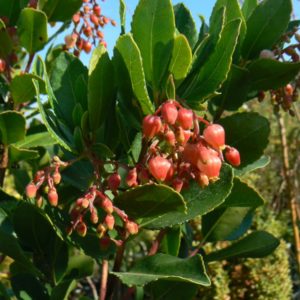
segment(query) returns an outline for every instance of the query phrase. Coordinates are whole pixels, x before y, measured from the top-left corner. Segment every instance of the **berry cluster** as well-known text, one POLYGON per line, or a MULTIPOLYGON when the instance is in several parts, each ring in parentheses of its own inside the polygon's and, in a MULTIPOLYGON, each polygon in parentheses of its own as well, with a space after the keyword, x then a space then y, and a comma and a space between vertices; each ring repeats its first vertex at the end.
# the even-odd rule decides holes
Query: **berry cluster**
POLYGON ((86 53, 91 53, 92 45, 96 46, 98 42, 106 47, 106 43, 104 40, 104 34, 102 28, 110 22, 113 26, 117 25, 115 21, 110 19, 103 15, 102 16, 101 7, 97 4, 96 0, 83 0, 83 5, 82 9, 73 16, 73 21, 74 27, 73 32, 65 37, 65 49, 74 49, 74 55, 79 56, 81 51, 83 51, 86 53))
POLYGON ((56 156, 55 156, 52 161, 51 165, 43 170, 39 170, 35 175, 33 181, 29 183, 26 187, 26 196, 29 198, 35 198, 37 206, 41 207, 43 203, 43 199, 42 195, 46 193, 50 206, 58 206, 58 196, 57 191, 55 185, 58 185, 61 181, 60 166, 66 166, 67 164, 63 162, 56 156))
POLYGON ((182 107, 179 103, 174 100, 168 100, 158 108, 155 114, 146 116, 143 121, 143 130, 144 142, 147 146, 147 151, 135 168, 129 171, 126 181, 129 187, 133 187, 139 184, 154 182, 162 182, 171 186, 176 190, 180 192, 183 187, 188 186, 190 180, 196 180, 202 188, 210 183, 218 179, 223 161, 223 155, 222 150, 225 150, 225 157, 228 162, 235 166, 240 165, 240 157, 239 153, 235 148, 225 145, 225 132, 223 126, 216 124, 211 124, 202 118, 197 116, 192 110, 182 107), (200 126, 199 122, 204 124, 205 128, 200 136, 200 126))

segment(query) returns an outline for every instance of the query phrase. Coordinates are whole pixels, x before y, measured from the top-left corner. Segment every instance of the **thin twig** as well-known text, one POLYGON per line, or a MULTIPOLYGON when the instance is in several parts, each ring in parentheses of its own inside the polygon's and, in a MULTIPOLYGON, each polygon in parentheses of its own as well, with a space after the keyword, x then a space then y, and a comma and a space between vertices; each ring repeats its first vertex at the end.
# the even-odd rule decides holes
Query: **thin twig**
POLYGON ((108 273, 108 269, 109 265, 108 264, 108 260, 104 259, 102 263, 102 268, 101 281, 100 290, 99 295, 100 293, 99 300, 105 300, 106 298, 107 287, 108 273))
POLYGON ((98 295, 97 290, 95 285, 91 279, 92 278, 88 277, 86 278, 88 285, 89 283, 90 288, 91 288, 94 300, 97 300, 98 299, 98 295))

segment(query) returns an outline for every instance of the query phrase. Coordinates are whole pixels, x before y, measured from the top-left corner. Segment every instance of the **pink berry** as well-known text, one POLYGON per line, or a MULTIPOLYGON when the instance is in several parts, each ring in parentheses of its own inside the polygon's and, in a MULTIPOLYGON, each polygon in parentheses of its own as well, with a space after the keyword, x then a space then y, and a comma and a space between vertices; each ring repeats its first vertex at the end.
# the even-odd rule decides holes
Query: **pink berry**
POLYGON ((126 178, 126 182, 129 187, 133 187, 138 185, 137 178, 137 172, 136 168, 131 169, 128 173, 126 178))
POLYGON ((115 174, 110 175, 108 179, 108 186, 111 191, 115 191, 119 188, 121 181, 121 176, 117 173, 113 173, 115 174))
POLYGON ((113 216, 114 215, 108 215, 110 214, 106 215, 104 222, 109 230, 113 230, 115 222, 115 220, 113 216))
POLYGON ((144 136, 151 139, 152 138, 158 133, 159 133, 162 127, 162 123, 160 117, 151 115, 147 115, 143 120, 143 132, 144 136))
POLYGON ((164 103, 162 107, 161 113, 163 118, 167 123, 172 125, 175 124, 175 123, 177 119, 178 113, 177 109, 175 105, 172 101, 171 101, 164 103))
POLYGON ((160 181, 164 181, 166 179, 171 168, 171 164, 167 159, 160 156, 157 156, 149 160, 149 170, 153 177, 160 181))
POLYGON ((37 191, 37 187, 34 185, 36 184, 30 183, 26 186, 26 196, 29 198, 35 198, 36 196, 37 191))
POLYGON ((132 235, 134 235, 138 233, 139 229, 138 224, 134 223, 136 222, 131 221, 127 221, 125 224, 126 230, 132 235))
POLYGON ((57 192, 55 188, 51 188, 49 191, 47 197, 48 195, 48 200, 51 206, 57 206, 58 202, 58 196, 57 192))
POLYGON ((107 198, 106 198, 102 200, 101 205, 103 209, 106 213, 111 214, 113 213, 113 205, 111 201, 107 198))
POLYGON ((228 162, 232 165, 237 167, 238 166, 239 166, 241 162, 240 159, 240 154, 238 150, 232 147, 227 147, 225 151, 225 157, 228 162))
POLYGON ((224 128, 220 125, 216 124, 213 124, 209 125, 204 129, 203 134, 205 141, 212 147, 218 150, 221 149, 223 149, 225 146, 225 132, 224 128))
POLYGON ((192 128, 193 127, 193 123, 194 119, 193 111, 188 109, 182 108, 180 108, 178 112, 178 115, 177 120, 179 124, 180 124, 183 129, 187 130, 192 128))
POLYGON ((212 156, 205 162, 207 163, 204 163, 200 161, 198 161, 198 165, 197 165, 200 171, 210 179, 216 179, 219 177, 222 164, 222 162, 220 158, 216 156, 212 156))

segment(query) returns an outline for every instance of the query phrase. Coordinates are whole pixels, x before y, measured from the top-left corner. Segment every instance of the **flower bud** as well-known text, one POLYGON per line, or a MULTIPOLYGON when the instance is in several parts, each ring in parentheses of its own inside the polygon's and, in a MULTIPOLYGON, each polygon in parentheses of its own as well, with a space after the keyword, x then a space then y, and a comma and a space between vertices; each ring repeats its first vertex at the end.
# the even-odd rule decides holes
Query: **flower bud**
POLYGON ((105 216, 104 222, 109 230, 113 230, 115 222, 115 220, 113 216, 113 215, 108 214, 107 216, 106 214, 106 218, 105 216))
POLYGON ((79 235, 82 237, 86 236, 87 231, 87 227, 85 223, 83 222, 79 222, 76 227, 76 231, 78 234, 79 235))
POLYGON ((97 224, 99 219, 98 216, 97 212, 94 208, 94 211, 93 209, 90 216, 90 220, 93 224, 97 224))
POLYGON ((138 185, 137 178, 137 172, 136 168, 131 169, 128 173, 126 178, 126 182, 129 187, 133 187, 138 185))
POLYGON ((83 44, 83 49, 88 55, 90 53, 92 48, 92 44, 88 41, 84 41, 83 44))
POLYGON ((175 190, 179 193, 180 193, 183 187, 184 183, 184 181, 183 180, 179 178, 175 178, 172 183, 172 185, 174 189, 175 190))
POLYGON ((222 162, 220 158, 216 156, 210 156, 204 164, 202 161, 198 161, 198 163, 197 165, 200 171, 210 179, 218 179, 219 177, 222 164, 222 162))
POLYGON ((101 7, 99 5, 95 5, 93 8, 93 10, 96 16, 100 17, 101 15, 101 7))
POLYGON ((139 229, 138 224, 134 223, 136 222, 131 221, 127 221, 125 224, 125 226, 126 230, 130 233, 128 234, 134 235, 138 233, 139 229))
POLYGON ((57 206, 58 202, 58 196, 57 192, 55 188, 50 188, 49 192, 48 193, 48 200, 51 206, 57 206))
POLYGON ((97 232, 99 236, 99 238, 102 238, 106 231, 106 230, 105 226, 101 223, 97 226, 97 232))
POLYGON ((5 60, 1 59, 0 60, 0 73, 1 73, 5 72, 6 68, 6 64, 5 60))
POLYGON ((162 123, 160 117, 156 116, 148 115, 143 119, 143 132, 144 136, 151 139, 152 138, 158 133, 159 133, 162 127, 162 123))
POLYGON ((171 167, 171 164, 167 159, 160 156, 153 157, 155 158, 150 159, 148 166, 149 166, 149 170, 153 177, 158 180, 160 181, 164 181, 167 177, 169 171, 171 167))
POLYGON ((209 180, 208 176, 200 172, 198 175, 198 184, 203 188, 209 185, 209 180))
POLYGON ((205 141, 212 147, 218 150, 221 149, 223 149, 225 146, 225 133, 224 129, 221 125, 217 124, 213 124, 209 125, 204 129, 203 134, 205 141))
POLYGON ((227 147, 225 151, 225 157, 228 162, 233 166, 239 166, 241 161, 240 160, 240 154, 238 150, 232 147, 227 147))
POLYGON ((115 191, 119 188, 121 181, 121 176, 117 173, 113 173, 115 174, 110 175, 108 179, 108 186, 111 191, 115 191))
POLYGON ((93 24, 97 26, 99 24, 99 20, 96 15, 92 14, 90 16, 90 20, 93 24))
POLYGON ((174 132, 172 130, 168 130, 165 135, 166 142, 170 145, 173 146, 175 146, 176 142, 176 138, 174 132))
POLYGON ((193 111, 188 109, 182 108, 180 108, 178 112, 177 122, 180 124, 183 129, 187 130, 192 128, 193 126, 194 118, 193 111))
POLYGON ((101 205, 101 206, 106 213, 111 214, 113 213, 113 204, 106 196, 106 198, 102 200, 101 205))
POLYGON ((26 196, 29 198, 35 198, 35 196, 36 198, 37 188, 34 183, 29 183, 26 187, 26 196))
POLYGON ((292 96, 294 91, 294 89, 292 85, 291 84, 287 84, 284 89, 286 95, 288 96, 292 96))
POLYGON ((168 101, 162 105, 162 108, 161 113, 163 118, 167 123, 172 125, 175 124, 176 120, 177 120, 178 112, 176 106, 172 101, 168 101))
POLYGON ((274 54, 271 50, 265 49, 261 51, 259 57, 259 58, 264 59, 270 59, 274 60, 276 59, 274 54))
POLYGON ((61 181, 61 175, 59 171, 57 169, 52 176, 54 184, 58 185, 61 181))

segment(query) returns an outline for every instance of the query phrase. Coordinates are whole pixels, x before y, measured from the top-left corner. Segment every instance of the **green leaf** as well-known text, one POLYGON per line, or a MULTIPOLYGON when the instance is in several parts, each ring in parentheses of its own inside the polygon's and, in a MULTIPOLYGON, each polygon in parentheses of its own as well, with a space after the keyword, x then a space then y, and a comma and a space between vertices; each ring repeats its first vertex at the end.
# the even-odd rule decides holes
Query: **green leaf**
MULTIPOLYGON (((81 100, 81 91, 77 89, 78 85, 78 81, 82 76, 87 82, 87 70, 86 68, 79 59, 66 52, 62 52, 53 62, 50 75, 50 82, 55 96, 52 100, 55 113, 58 117, 65 121, 68 126, 73 130, 73 123, 72 114, 73 110, 77 103, 81 103, 82 107, 86 107, 87 97, 85 96, 84 100, 81 100)), ((83 90, 83 93, 87 94, 86 86, 81 86, 83 90)))
POLYGON ((144 288, 146 288, 148 293, 150 293, 152 298, 150 299, 161 300, 194 300, 199 287, 195 284, 184 282, 178 282, 163 280, 159 280, 149 284, 144 288))
POLYGON ((7 31, 5 28, 1 28, 0 31, 0 45, 1 43, 0 52, 0 57, 3 58, 7 57, 11 52, 13 48, 13 44, 12 40, 7 31))
POLYGON ((20 0, 1 0, 0 3, 0 16, 6 16, 9 20, 9 24, 10 26, 14 26, 16 23, 19 17, 21 9, 24 7, 21 2, 20 0))
POLYGON ((125 34, 126 18, 126 5, 124 0, 119 0, 119 12, 120 18, 121 30, 121 34, 125 34))
POLYGON ((210 281, 208 276, 206 273, 202 258, 200 255, 185 259, 182 259, 164 254, 158 254, 146 257, 137 262, 130 272, 111 272, 115 275, 125 284, 131 286, 135 285, 138 286, 142 286, 150 282, 160 279, 177 281, 182 282, 187 282, 205 286, 210 286, 210 281))
POLYGON ((248 67, 249 71, 252 82, 251 83, 251 90, 259 91, 262 90, 276 89, 283 86, 287 84, 295 78, 300 71, 300 62, 298 63, 281 62, 279 61, 268 59, 259 59, 251 63, 248 67))
POLYGON ((178 211, 184 213, 186 209, 184 200, 181 195, 168 186, 155 184, 148 184, 150 185, 145 185, 134 188, 117 196, 114 200, 114 202, 119 208, 124 210, 131 217, 135 219, 142 218, 151 218, 163 215, 163 214, 174 211, 178 211))
POLYGON ((34 252, 34 254, 37 259, 37 263, 42 272, 51 278, 54 282, 58 282, 62 278, 67 267, 68 259, 68 248, 65 242, 58 235, 50 219, 43 211, 32 205, 24 203, 21 203, 14 212, 13 217, 13 222, 15 231, 18 237, 22 242, 25 245, 34 252))
POLYGON ((1 142, 6 145, 7 145, 18 142, 20 140, 24 139, 25 135, 25 119, 21 113, 14 111, 6 111, 1 113, 0 114, 0 122, 1 142))
POLYGON ((92 131, 96 131, 103 123, 107 114, 108 109, 112 104, 115 99, 114 80, 113 66, 111 61, 105 48, 101 45, 94 50, 90 63, 89 71, 88 92, 88 108, 90 124, 92 131))
POLYGON ((202 233, 204 237, 203 240, 212 242, 217 241, 230 240, 233 235, 236 239, 236 235, 233 234, 238 231, 238 236, 243 235, 251 224, 248 222, 243 222, 251 211, 264 203, 263 200, 259 194, 245 183, 236 178, 235 177, 233 188, 230 194, 226 199, 225 202, 213 211, 202 218, 202 233))
POLYGON ((230 110, 237 110, 242 104, 248 100, 247 95, 251 84, 250 75, 248 70, 235 65, 232 65, 227 79, 222 88, 221 93, 212 100, 213 104, 217 106, 221 109, 230 110))
POLYGON ((174 256, 178 256, 181 240, 182 235, 181 234, 181 227, 179 226, 175 226, 172 228, 168 228, 166 233, 161 243, 161 251, 164 253, 174 256))
POLYGON ((139 49, 137 45, 133 39, 131 34, 122 35, 118 40, 114 51, 114 55, 117 60, 123 60, 118 62, 124 64, 126 68, 131 81, 132 90, 141 107, 144 114, 152 114, 154 111, 154 107, 149 97, 146 85, 145 77, 142 62, 141 54, 139 49))
MULTIPOLYGON (((22 249, 12 229, 6 212, 0 207, 0 252, 10 257, 16 261, 20 265, 21 265, 24 270, 27 270, 35 274, 39 274, 39 272, 32 263, 26 255, 22 249)), ((2 196, 0 200, 3 200, 2 196)))
POLYGON ((75 254, 69 258, 68 266, 67 269, 66 274, 63 279, 79 279, 84 278, 93 274, 94 268, 94 260, 90 257, 83 254, 75 254))
POLYGON ((155 92, 159 90, 161 83, 165 76, 171 56, 175 31, 175 19, 172 5, 170 0, 143 0, 139 2, 134 14, 132 24, 132 30, 133 36, 141 52, 146 79, 147 81, 152 83, 155 92))
POLYGON ((247 21, 257 6, 258 5, 258 1, 256 0, 244 0, 242 8, 243 15, 247 21))
POLYGON ((69 299, 69 294, 74 290, 77 285, 77 284, 76 280, 68 280, 62 282, 53 288, 50 299, 53 300, 65 300, 69 299))
POLYGON ((171 74, 173 74, 175 80, 181 80, 185 78, 190 68, 192 61, 192 51, 186 38, 183 34, 180 34, 176 36, 172 53, 171 62, 170 60, 169 70, 171 74))
POLYGON ((14 145, 10 145, 9 148, 9 164, 12 165, 21 161, 26 160, 30 160, 35 159, 39 157, 39 152, 37 151, 19 148, 20 147, 15 147, 14 145))
POLYGON ((63 22, 71 19, 73 15, 74 14, 79 10, 82 4, 82 0, 39 0, 38 3, 38 7, 39 9, 44 11, 48 17, 49 21, 49 22, 53 22, 62 21, 63 22))
POLYGON ((288 25, 292 11, 292 5, 291 0, 264 0, 256 7, 251 15, 247 21, 247 33, 243 45, 242 54, 245 59, 251 59, 257 57, 263 49, 269 49, 278 41, 281 36, 285 31, 288 25))
POLYGON ((174 81, 173 76, 171 73, 170 75, 167 82, 166 87, 166 93, 167 99, 176 99, 176 89, 174 81))
POLYGON ((187 88, 182 97, 187 99, 188 103, 194 103, 201 102, 212 93, 216 91, 226 78, 231 66, 232 58, 233 53, 236 45, 241 23, 241 19, 237 19, 227 24, 222 31, 221 38, 216 46, 214 51, 211 55, 207 61, 200 70, 197 76, 196 80, 193 81, 191 85, 187 88))
POLYGON ((234 175, 240 177, 248 173, 256 170, 265 167, 270 163, 271 159, 269 156, 264 156, 263 154, 263 156, 254 162, 245 166, 245 167, 238 169, 234 169, 234 175))
POLYGON ((35 75, 31 74, 22 74, 14 77, 9 87, 15 104, 17 104, 26 102, 31 101, 34 99, 35 95, 35 89, 33 84, 32 79, 35 79, 39 81, 40 89, 41 89, 41 93, 45 94, 45 85, 42 79, 39 77, 35 75))
POLYGON ((18 33, 20 40, 20 44, 31 54, 32 54, 42 49, 46 43, 48 39, 47 26, 47 16, 42 12, 35 9, 30 8, 26 8, 22 10, 18 23, 18 33))
POLYGON ((13 145, 19 148, 30 148, 41 147, 45 147, 56 144, 56 140, 52 138, 49 132, 39 132, 41 133, 37 133, 26 136, 25 137, 23 140, 21 140, 13 145))
POLYGON ((21 273, 12 277, 11 280, 12 287, 17 299, 31 299, 35 300, 42 299, 49 300, 49 295, 44 285, 35 277, 31 274, 21 273))
POLYGON ((226 164, 222 169, 220 179, 216 182, 211 184, 207 187, 203 189, 198 186, 195 182, 190 184, 189 188, 183 191, 182 195, 186 201, 187 209, 187 213, 177 212, 173 211, 162 215, 155 219, 151 218, 144 218, 142 221, 141 226, 154 229, 158 229, 183 223, 194 218, 205 214, 212 210, 223 202, 229 194, 232 187, 232 182, 233 178, 232 169, 226 164))
POLYGON ((178 3, 178 4, 174 6, 174 10, 176 27, 180 33, 184 35, 187 39, 192 49, 195 45, 197 40, 197 33, 196 26, 190 11, 183 3, 178 3))
POLYGON ((237 148, 240 153, 241 159, 241 164, 237 169, 242 169, 247 165, 254 162, 259 159, 262 155, 264 150, 268 144, 268 140, 270 132, 270 128, 269 121, 265 118, 256 113, 237 113, 222 119, 218 122, 224 127, 226 134, 226 144, 237 148))
POLYGON ((234 258, 249 258, 247 257, 255 258, 259 258, 264 257, 270 254, 277 248, 279 244, 279 240, 272 235, 264 231, 255 231, 226 248, 211 253, 206 256, 205 261, 209 262, 212 261, 229 259, 234 258))

